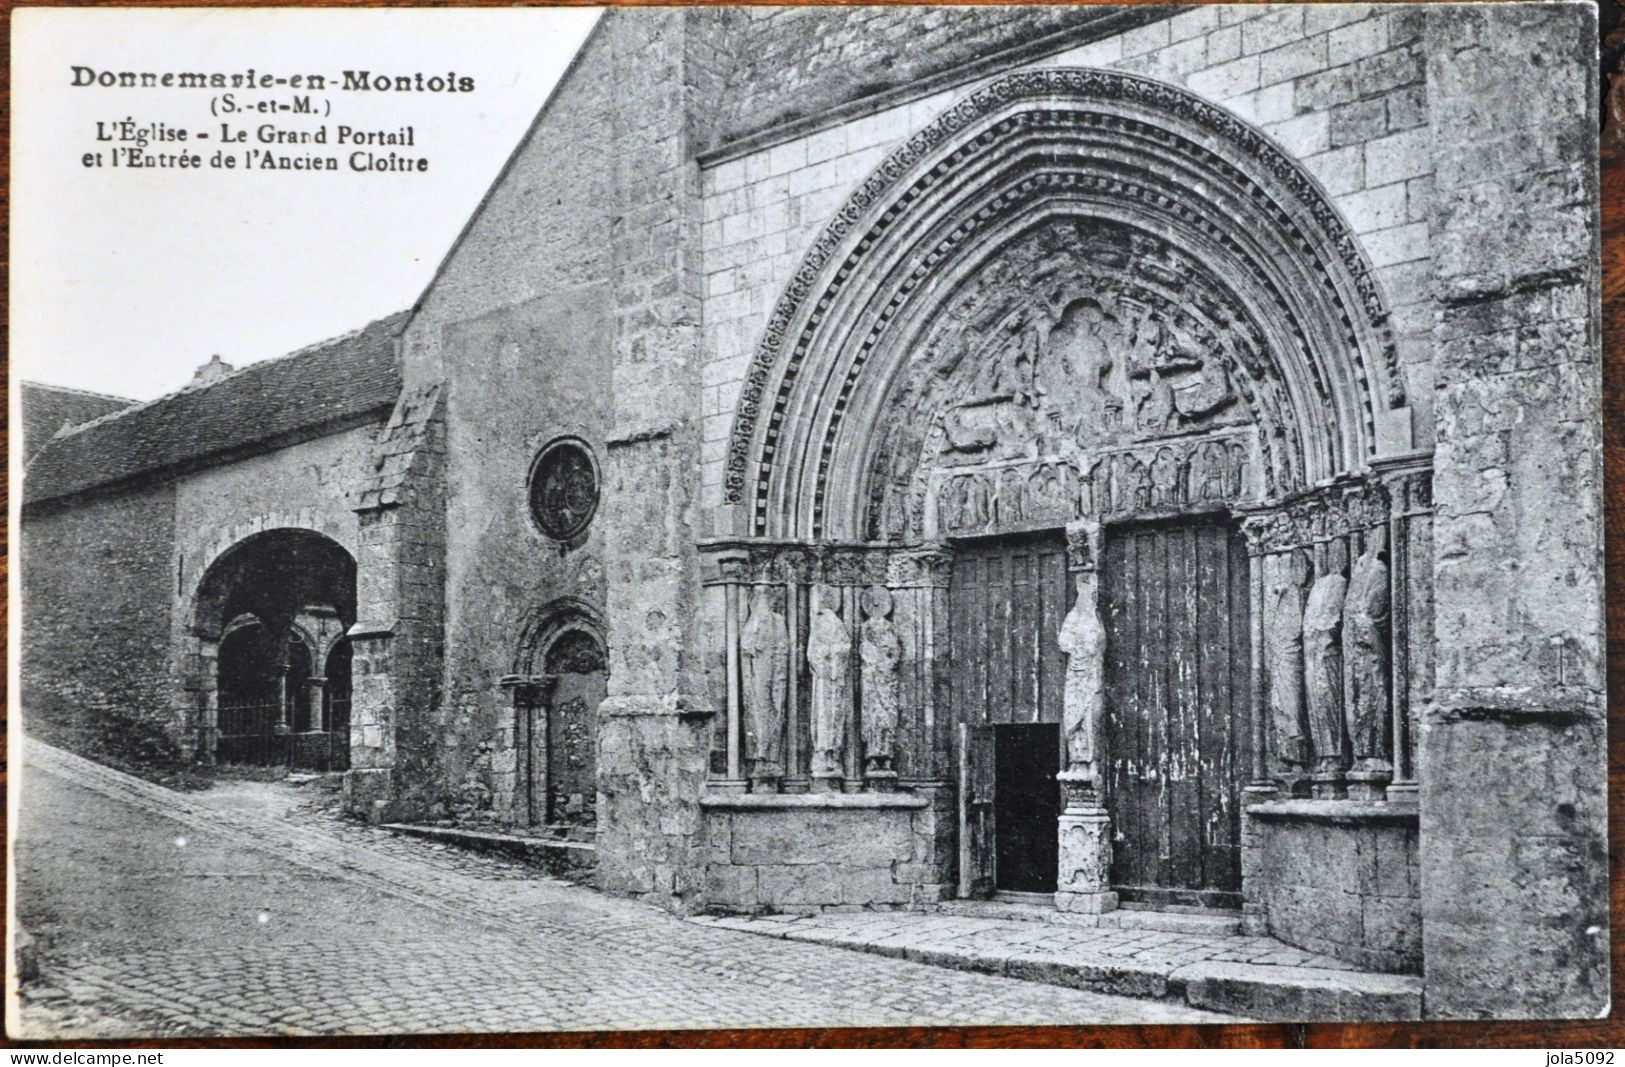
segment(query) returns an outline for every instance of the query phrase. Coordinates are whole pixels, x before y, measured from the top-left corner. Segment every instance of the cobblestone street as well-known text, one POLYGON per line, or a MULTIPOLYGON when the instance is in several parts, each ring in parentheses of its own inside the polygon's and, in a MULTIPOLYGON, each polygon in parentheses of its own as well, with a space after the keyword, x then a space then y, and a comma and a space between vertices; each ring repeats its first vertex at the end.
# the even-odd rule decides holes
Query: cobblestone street
POLYGON ((24 797, 16 844, 18 921, 39 940, 41 978, 26 985, 12 1033, 32 1038, 627 1029, 1200 1021, 1234 1021, 1185 1007, 966 973, 684 922, 641 904, 609 898, 519 865, 339 822, 313 802, 316 785, 229 782, 201 794, 176 793, 30 741, 23 764, 24 797))

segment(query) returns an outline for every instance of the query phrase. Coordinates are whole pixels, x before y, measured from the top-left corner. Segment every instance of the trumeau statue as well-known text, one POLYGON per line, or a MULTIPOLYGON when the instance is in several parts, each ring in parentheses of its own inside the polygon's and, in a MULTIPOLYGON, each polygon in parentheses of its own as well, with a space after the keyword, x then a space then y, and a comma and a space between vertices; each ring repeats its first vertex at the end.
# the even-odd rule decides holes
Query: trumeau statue
POLYGON ((866 760, 871 770, 890 771, 895 755, 900 701, 898 667, 903 652, 896 625, 888 618, 893 606, 890 591, 876 585, 863 591, 861 602, 865 617, 860 634, 861 675, 863 700, 861 727, 866 760))
POLYGON ((1366 548, 1354 563, 1344 606, 1344 653, 1349 666, 1349 690, 1346 701, 1349 733, 1356 770, 1386 770, 1390 767, 1386 758, 1389 721, 1389 632, 1390 620, 1389 571, 1385 560, 1386 530, 1376 526, 1368 536, 1366 548))
POLYGON ((1097 579, 1092 571, 1083 571, 1077 575, 1077 600, 1062 624, 1058 639, 1060 650, 1068 656, 1063 693, 1063 728, 1069 770, 1080 770, 1097 779, 1098 738, 1103 707, 1104 661, 1106 634, 1097 610, 1097 579))
POLYGON ((807 655, 813 679, 812 706, 812 773, 814 777, 839 777, 842 772, 841 759, 851 702, 849 671, 851 640, 849 631, 839 615, 826 606, 821 606, 813 613, 807 647, 807 655))
POLYGON ((1343 695, 1341 629, 1347 582, 1341 573, 1334 571, 1318 578, 1311 589, 1303 619, 1303 639, 1307 708, 1318 773, 1341 771, 1343 756, 1343 695))
POLYGON ((1275 768, 1280 776, 1290 780, 1307 771, 1311 758, 1304 703, 1304 589, 1308 576, 1308 562, 1301 550, 1265 558, 1264 651, 1269 713, 1275 768))
POLYGON ((758 586, 751 600, 749 617, 741 633, 748 729, 748 751, 755 777, 769 777, 783 774, 781 749, 785 718, 784 710, 787 679, 788 631, 784 615, 777 610, 772 591, 758 586))

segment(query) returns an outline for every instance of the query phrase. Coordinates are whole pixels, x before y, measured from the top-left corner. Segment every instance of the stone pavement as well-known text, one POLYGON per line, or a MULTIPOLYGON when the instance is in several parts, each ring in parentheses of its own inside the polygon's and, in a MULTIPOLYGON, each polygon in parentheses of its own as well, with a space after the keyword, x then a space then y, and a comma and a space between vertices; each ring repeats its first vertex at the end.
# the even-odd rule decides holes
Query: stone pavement
POLYGON ((23 793, 15 848, 18 918, 39 939, 40 979, 25 986, 7 1032, 22 1038, 458 1032, 841 1026, 1218 1022, 1232 1019, 1189 1007, 927 966, 682 921, 646 905, 601 895, 515 864, 328 818, 302 789, 282 783, 226 783, 200 794, 179 794, 27 739, 19 761, 23 793))
MULTIPOLYGON (((1167 999, 1271 1021, 1333 1021, 1420 1018, 1422 982, 1417 977, 1363 972, 1338 959, 1302 951, 1267 937, 1167 931, 1120 925, 1093 926, 936 913, 828 913, 808 916, 701 916, 690 921, 712 928, 736 930, 789 941, 832 946, 957 969, 1109 993, 1167 999)), ((1137 913, 1123 912, 1112 916, 1131 924, 1137 913)))

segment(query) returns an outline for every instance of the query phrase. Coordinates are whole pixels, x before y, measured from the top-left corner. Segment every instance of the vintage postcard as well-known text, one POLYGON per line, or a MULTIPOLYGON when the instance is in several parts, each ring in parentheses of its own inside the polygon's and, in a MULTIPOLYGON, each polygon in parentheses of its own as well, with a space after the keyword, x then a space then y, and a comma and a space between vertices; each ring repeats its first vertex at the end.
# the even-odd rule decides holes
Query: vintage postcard
POLYGON ((739 1028, 1599 1017, 1609 1009, 1600 378, 1597 8, 1585 2, 1399 5, 277 10, 22 9, 13 14, 11 868, 8 1033, 62 1039, 739 1028))

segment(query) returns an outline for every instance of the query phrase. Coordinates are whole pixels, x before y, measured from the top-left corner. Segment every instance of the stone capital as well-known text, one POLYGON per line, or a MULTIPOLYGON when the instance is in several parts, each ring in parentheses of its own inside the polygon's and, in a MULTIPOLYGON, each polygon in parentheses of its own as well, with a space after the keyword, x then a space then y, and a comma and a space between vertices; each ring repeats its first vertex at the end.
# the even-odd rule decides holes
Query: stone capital
POLYGON ((1099 567, 1101 544, 1101 524, 1092 518, 1069 522, 1065 528, 1068 569, 1074 572, 1095 570, 1099 567))

